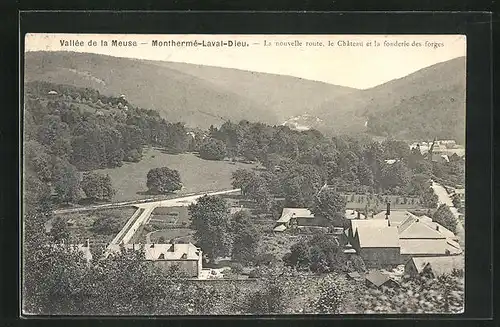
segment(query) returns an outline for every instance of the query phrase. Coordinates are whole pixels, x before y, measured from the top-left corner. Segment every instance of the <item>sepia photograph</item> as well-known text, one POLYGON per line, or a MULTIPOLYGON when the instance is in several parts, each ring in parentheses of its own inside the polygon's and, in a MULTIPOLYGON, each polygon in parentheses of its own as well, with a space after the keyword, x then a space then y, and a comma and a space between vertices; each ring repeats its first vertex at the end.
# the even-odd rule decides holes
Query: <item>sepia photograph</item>
POLYGON ((464 312, 465 243, 466 35, 389 35, 55 34, 28 33, 24 36, 21 120, 22 145, 21 286, 21 313, 25 316, 210 316, 214 315, 247 316, 370 314, 460 314, 464 312))

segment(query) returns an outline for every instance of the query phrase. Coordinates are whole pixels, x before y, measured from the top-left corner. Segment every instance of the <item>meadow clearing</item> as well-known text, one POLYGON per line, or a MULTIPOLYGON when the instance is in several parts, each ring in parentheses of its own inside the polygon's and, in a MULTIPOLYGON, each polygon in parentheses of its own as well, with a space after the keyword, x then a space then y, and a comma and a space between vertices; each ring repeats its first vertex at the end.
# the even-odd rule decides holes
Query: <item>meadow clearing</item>
POLYGON ((179 195, 184 195, 194 193, 232 189, 231 181, 232 173, 238 169, 252 169, 258 165, 235 162, 237 163, 230 163, 227 161, 214 161, 202 159, 191 153, 179 154, 167 154, 156 148, 146 148, 143 152, 143 158, 140 162, 134 163, 126 162, 120 167, 109 169, 101 169, 94 171, 109 175, 116 190, 116 194, 112 201, 122 201, 144 199, 151 198, 153 195, 147 193, 146 176, 150 169, 165 166, 179 171, 183 185, 182 189, 175 193, 179 195))

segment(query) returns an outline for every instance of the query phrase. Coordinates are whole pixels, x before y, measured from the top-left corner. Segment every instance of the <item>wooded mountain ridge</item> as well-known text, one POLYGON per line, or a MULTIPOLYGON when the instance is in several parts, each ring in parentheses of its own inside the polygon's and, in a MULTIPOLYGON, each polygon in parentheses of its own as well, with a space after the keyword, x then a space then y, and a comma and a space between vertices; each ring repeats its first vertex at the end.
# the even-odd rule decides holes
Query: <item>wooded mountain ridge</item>
POLYGON ((188 126, 206 128, 211 125, 219 126, 226 120, 237 121, 243 120, 258 121, 269 124, 282 124, 291 118, 307 114, 319 123, 311 127, 328 134, 337 134, 367 132, 371 134, 408 139, 453 138, 460 142, 465 138, 465 58, 461 57, 425 68, 409 75, 366 90, 361 90, 288 76, 246 71, 235 69, 180 63, 128 59, 88 53, 56 52, 27 52, 25 59, 25 82, 40 80, 60 84, 66 84, 96 89, 102 94, 112 96, 125 94, 130 102, 141 107, 153 108, 169 121, 182 121, 188 126))

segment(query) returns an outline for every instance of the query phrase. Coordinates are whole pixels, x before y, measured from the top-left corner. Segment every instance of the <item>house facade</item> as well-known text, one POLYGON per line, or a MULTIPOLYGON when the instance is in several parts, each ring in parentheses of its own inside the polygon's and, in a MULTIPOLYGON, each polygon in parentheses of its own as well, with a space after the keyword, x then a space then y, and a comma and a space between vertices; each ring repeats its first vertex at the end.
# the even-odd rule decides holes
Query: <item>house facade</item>
POLYGON ((166 272, 173 267, 176 266, 180 272, 185 273, 187 277, 196 278, 200 277, 202 270, 202 262, 203 254, 201 249, 190 243, 186 244, 153 244, 127 244, 121 245, 113 244, 108 247, 105 254, 105 258, 118 255, 121 253, 122 249, 126 251, 141 251, 144 255, 144 260, 161 269, 166 272))

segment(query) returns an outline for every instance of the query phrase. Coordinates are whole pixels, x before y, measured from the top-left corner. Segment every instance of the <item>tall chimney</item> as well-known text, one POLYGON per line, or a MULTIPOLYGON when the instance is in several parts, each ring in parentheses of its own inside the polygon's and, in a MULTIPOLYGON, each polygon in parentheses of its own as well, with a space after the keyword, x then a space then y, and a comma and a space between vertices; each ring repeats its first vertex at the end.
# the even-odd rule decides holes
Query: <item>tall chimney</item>
POLYGON ((361 212, 357 211, 357 219, 360 219, 360 213, 361 212))

